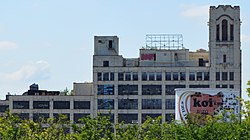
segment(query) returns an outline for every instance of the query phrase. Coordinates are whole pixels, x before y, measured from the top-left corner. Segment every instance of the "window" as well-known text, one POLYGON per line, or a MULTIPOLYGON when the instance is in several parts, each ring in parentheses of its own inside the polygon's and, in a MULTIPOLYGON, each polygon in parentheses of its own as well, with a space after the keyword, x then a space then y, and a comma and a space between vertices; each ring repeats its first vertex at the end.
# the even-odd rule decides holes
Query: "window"
POLYGON ((103 61, 103 67, 109 67, 109 61, 103 61))
POLYGON ((198 61, 199 66, 203 67, 204 65, 205 67, 204 62, 203 58, 199 58, 198 61))
POLYGON ((220 88, 220 85, 216 85, 216 88, 220 88))
POLYGON ((184 88, 187 86, 183 85, 166 85, 165 88, 166 95, 174 95, 175 93, 175 89, 180 88, 184 88))
POLYGON ((209 79, 209 72, 204 72, 204 79, 205 81, 209 81, 210 77, 209 79))
POLYGON ((126 72, 125 75, 125 79, 126 81, 130 81, 131 79, 131 73, 130 72, 126 72))
POLYGON ((98 81, 102 81, 102 73, 98 72, 100 73, 97 73, 97 79, 98 81))
POLYGON ((74 101, 74 109, 90 109, 90 101, 74 101))
POLYGON ((234 39, 234 25, 231 24, 230 27, 230 40, 233 41, 234 39))
POLYGON ((165 120, 167 123, 171 123, 175 118, 175 114, 166 114, 165 119, 165 120))
POLYGON ((33 121, 36 122, 46 122, 47 120, 48 118, 49 120, 49 113, 33 113, 33 121))
POLYGON ((171 72, 166 72, 165 75, 165 79, 166 81, 170 81, 171 79, 171 72))
POLYGON ((142 81, 146 81, 147 79, 147 74, 148 73, 144 72, 142 74, 142 81))
POLYGON ((230 72, 229 75, 229 80, 232 81, 234 80, 234 72, 230 72))
POLYGON ((234 85, 229 85, 229 88, 234 89, 234 85))
POLYGON ((178 80, 179 74, 178 76, 178 72, 173 72, 173 80, 178 80))
POLYGON ((138 95, 138 85, 118 85, 118 95, 138 95))
POLYGON ((195 72, 190 72, 189 75, 189 79, 190 81, 194 81, 195 79, 195 72))
POLYGON ((9 108, 9 105, 0 105, 0 111, 1 113, 5 113, 9 108))
POLYGON ((74 119, 74 123, 81 123, 81 120, 79 119, 86 117, 90 115, 91 114, 85 113, 74 113, 73 118, 74 116, 73 121, 74 119))
POLYGON ((142 99, 142 109, 162 109, 162 100, 160 99, 142 99))
POLYGON ((160 85, 142 85, 142 95, 161 95, 162 91, 162 86, 160 85))
POLYGON ((222 72, 222 80, 224 81, 228 80, 228 73, 226 72, 222 72))
POLYGON ((114 123, 114 114, 109 114, 111 113, 107 114, 102 113, 101 112, 100 117, 106 117, 110 119, 108 120, 112 123, 114 123))
POLYGON ((228 39, 228 21, 224 19, 223 21, 222 19, 222 41, 227 41, 228 39))
POLYGON ((218 25, 220 24, 216 25, 216 40, 219 41, 220 39, 219 40, 220 36, 219 38, 220 34, 220 25, 218 25))
POLYGON ((13 101, 13 109, 29 109, 29 101, 13 101))
POLYGON ((114 99, 98 99, 98 109, 110 109, 108 110, 113 109, 114 109, 114 99))
POLYGON ((123 81, 124 79, 124 73, 120 72, 118 74, 118 81, 123 81))
POLYGON ((151 72, 149 74, 148 72, 149 78, 150 81, 154 81, 155 79, 155 74, 151 72))
POLYGON ((98 85, 98 90, 97 88, 98 94, 99 95, 114 95, 114 85, 98 85))
POLYGON ((110 75, 110 81, 114 81, 114 72, 111 72, 110 75))
POLYGON ((175 99, 166 99, 166 107, 164 108, 169 109, 175 109, 175 99))
POLYGON ((108 81, 109 79, 109 74, 110 73, 106 72, 104 73, 103 74, 103 81, 108 81))
POLYGON ((161 81, 162 79, 162 73, 158 72, 156 74, 156 79, 157 81, 161 81))
POLYGON ((33 101, 33 109, 49 109, 50 108, 50 104, 49 101, 33 101))
POLYGON ((108 46, 110 47, 108 48, 113 48, 112 45, 113 47, 112 43, 113 45, 112 40, 109 40, 108 46))
POLYGON ((138 114, 118 114, 118 121, 119 123, 124 122, 124 124, 137 124, 138 122, 138 114))
POLYGON ((189 85, 189 88, 209 88, 211 86, 207 85, 189 85))
POLYGON ((138 73, 137 72, 133 72, 133 80, 136 81, 138 80, 138 73))
POLYGON ((226 63, 226 55, 224 53, 223 58, 223 63, 226 63))
POLYGON ((118 109, 138 109, 138 99, 119 99, 118 102, 118 109))
POLYGON ((216 72, 216 81, 220 81, 220 72, 216 72))
POLYGON ((202 79, 202 72, 197 72, 197 81, 201 81, 202 79))
POLYGON ((226 85, 222 85, 222 88, 228 88, 228 86, 226 85))
POLYGON ((181 80, 185 81, 186 79, 186 73, 184 72, 180 72, 180 80, 181 80))
POLYGON ((142 122, 140 123, 144 123, 147 119, 147 117, 149 117, 153 119, 157 119, 160 115, 161 117, 161 114, 142 114, 142 122))
POLYGON ((53 109, 70 109, 70 101, 54 101, 53 104, 53 109))

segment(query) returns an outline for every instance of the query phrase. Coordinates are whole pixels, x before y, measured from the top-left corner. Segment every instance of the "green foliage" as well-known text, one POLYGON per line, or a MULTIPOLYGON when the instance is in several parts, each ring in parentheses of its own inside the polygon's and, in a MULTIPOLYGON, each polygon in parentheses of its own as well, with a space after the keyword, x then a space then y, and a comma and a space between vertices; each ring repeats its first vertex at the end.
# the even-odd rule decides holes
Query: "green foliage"
MULTIPOLYGON (((207 116, 205 118, 199 115, 190 115, 187 124, 175 121, 171 123, 161 123, 162 119, 161 117, 155 118, 153 119, 149 117, 147 119, 143 124, 130 124, 118 123, 115 125, 111 123, 109 117, 102 117, 99 115, 94 118, 89 117, 82 118, 80 124, 75 124, 67 121, 66 116, 61 115, 58 120, 54 119, 42 120, 35 122, 31 120, 22 120, 10 113, 6 113, 6 116, 0 118, 0 139, 7 140, 82 140, 173 140, 213 140, 217 139, 222 140, 229 140, 233 139, 242 140, 248 140, 250 137, 250 102, 241 100, 244 107, 241 114, 244 118, 240 121, 235 115, 229 116, 231 121, 227 123, 222 115, 215 117, 207 116)), ((250 95, 250 87, 246 90, 250 95)), ((250 86, 250 80, 247 85, 250 86)))

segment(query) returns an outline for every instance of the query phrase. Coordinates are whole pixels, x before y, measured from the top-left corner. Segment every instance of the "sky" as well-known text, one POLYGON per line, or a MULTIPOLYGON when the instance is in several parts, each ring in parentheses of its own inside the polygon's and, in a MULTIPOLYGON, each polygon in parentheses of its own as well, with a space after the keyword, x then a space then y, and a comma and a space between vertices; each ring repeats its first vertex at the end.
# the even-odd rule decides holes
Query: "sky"
POLYGON ((201 48, 208 50, 208 28, 207 24, 208 20, 209 6, 227 5, 240 6, 241 10, 241 19, 242 23, 241 27, 242 71, 242 96, 246 98, 247 81, 250 80, 250 67, 247 61, 250 60, 250 28, 250 1, 246 0, 222 0, 218 1, 208 0, 194 0, 192 1, 184 0, 173 1, 161 0, 71 0, 2 0, 0 3, 0 99, 5 99, 5 95, 8 93, 19 95, 28 90, 30 85, 34 83, 39 84, 39 89, 56 90, 73 89, 73 82, 92 82, 92 70, 93 40, 95 35, 118 35, 120 42, 120 54, 127 58, 134 58, 139 57, 139 49, 146 44, 145 40, 146 34, 182 34, 184 47, 194 51, 201 48))

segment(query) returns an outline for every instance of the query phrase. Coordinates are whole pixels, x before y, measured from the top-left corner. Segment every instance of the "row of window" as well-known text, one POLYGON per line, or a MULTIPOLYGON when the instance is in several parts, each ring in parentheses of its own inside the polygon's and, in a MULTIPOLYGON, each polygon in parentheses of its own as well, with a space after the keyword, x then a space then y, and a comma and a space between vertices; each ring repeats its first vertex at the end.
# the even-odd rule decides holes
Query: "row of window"
MULTIPOLYGON (((141 80, 144 81, 162 81, 162 73, 160 72, 142 72, 141 76, 141 80)), ((119 72, 118 75, 118 81, 138 81, 138 73, 136 72, 119 72)), ((180 80, 185 81, 186 79, 186 73, 184 72, 166 72, 165 75, 165 80, 168 81, 172 81, 170 80, 176 81, 180 80)), ((189 80, 192 81, 196 80, 198 81, 205 80, 205 81, 209 80, 209 72, 190 72, 189 75, 189 80)), ((114 72, 101 72, 97 73, 97 80, 100 81, 114 81, 114 76, 115 78, 114 72)))
MULTIPOLYGON (((189 72, 189 81, 196 81, 194 80, 201 81, 208 81, 210 80, 210 76, 209 72, 189 72)), ((160 72, 143 72, 141 76, 141 80, 144 81, 162 81, 162 73, 160 72)), ((168 81, 180 81, 178 80, 185 81, 186 79, 186 73, 184 72, 166 72, 165 75, 165 80, 168 81)), ((138 81, 138 73, 136 72, 119 72, 118 75, 118 81, 138 81)), ((104 73, 98 72, 97 75, 98 81, 114 81, 115 77, 114 79, 115 75, 114 72, 102 72, 104 73)), ((229 79, 231 81, 235 80, 234 79, 234 72, 216 72, 216 80, 218 81, 222 80, 225 81, 229 79)))
MULTIPOLYGON (((138 114, 125 114, 119 113, 118 116, 118 121, 119 123, 123 122, 126 124, 138 123, 138 114)), ((36 122, 41 122, 48 119, 49 117, 49 113, 33 113, 33 121, 36 122)), ((73 122, 76 123, 81 123, 81 118, 83 118, 88 116, 91 114, 85 113, 74 113, 73 116, 73 122)), ((53 118, 54 116, 55 121, 58 121, 60 116, 63 115, 64 120, 69 121, 70 119, 70 114, 68 113, 64 113, 60 114, 56 113, 53 113, 53 118)), ((163 114, 144 114, 143 112, 142 117, 142 123, 146 121, 147 117, 156 118, 162 115, 163 114)), ((24 120, 28 120, 29 118, 29 113, 21 113, 19 114, 13 114, 16 115, 21 119, 24 120)), ((173 114, 166 114, 165 119, 166 122, 171 122, 175 117, 175 115, 173 114)), ((114 114, 100 114, 102 118, 103 117, 105 116, 110 118, 110 122, 114 123, 114 114)))
MULTIPOLYGON (((118 99, 118 109, 138 109, 138 99, 118 99)), ((142 99, 142 109, 162 109, 162 99, 142 99)), ((98 109, 108 109, 106 110, 114 109, 114 99, 98 99, 98 109)), ((168 99, 164 100, 166 101, 165 105, 165 109, 175 109, 175 99, 168 99)))
POLYGON ((222 81, 220 80, 225 81, 229 80, 232 81, 234 80, 234 72, 228 72, 230 73, 226 72, 216 72, 216 81, 222 81))
MULTIPOLYGON (((33 101, 33 109, 50 109, 50 101, 33 101)), ((53 109, 70 109, 70 101, 53 101, 53 109)), ((30 108, 29 103, 29 101, 13 101, 13 109, 28 109, 30 108)), ((90 109, 90 101, 74 101, 74 109, 90 109)))

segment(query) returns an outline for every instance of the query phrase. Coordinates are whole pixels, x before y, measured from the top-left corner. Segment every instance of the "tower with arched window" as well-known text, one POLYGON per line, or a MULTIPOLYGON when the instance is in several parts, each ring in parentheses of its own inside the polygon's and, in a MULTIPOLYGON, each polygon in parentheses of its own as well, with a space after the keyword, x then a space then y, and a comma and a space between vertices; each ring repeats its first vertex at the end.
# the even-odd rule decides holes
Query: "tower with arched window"
POLYGON ((240 36, 240 27, 241 23, 240 18, 240 7, 236 6, 232 7, 231 5, 220 5, 216 7, 214 6, 210 6, 209 29, 209 41, 210 61, 210 65, 211 79, 215 85, 234 85, 234 89, 241 90, 241 50, 240 45, 241 47, 240 36))

